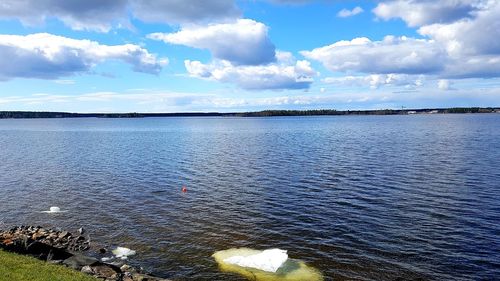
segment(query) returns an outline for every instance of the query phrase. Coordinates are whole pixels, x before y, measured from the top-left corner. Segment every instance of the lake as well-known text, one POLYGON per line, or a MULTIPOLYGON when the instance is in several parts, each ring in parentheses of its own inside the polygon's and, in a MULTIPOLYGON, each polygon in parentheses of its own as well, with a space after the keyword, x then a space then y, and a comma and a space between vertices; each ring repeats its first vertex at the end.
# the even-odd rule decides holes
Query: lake
POLYGON ((461 115, 286 117, 260 118, 223 118, 63 119, 0 120, 0 228, 29 224, 73 230, 83 226, 95 241, 112 246, 125 246, 138 252, 130 258, 130 264, 142 266, 158 275, 178 280, 242 280, 240 276, 220 272, 211 255, 216 251, 237 247, 264 249, 276 247, 287 250, 290 257, 300 259, 321 271, 327 280, 346 279, 371 280, 417 279, 448 280, 494 279, 500 277, 500 114, 465 114, 461 115), (60 214, 41 213, 52 205, 68 211, 60 214), (187 187, 187 192, 181 192, 182 185, 187 187))

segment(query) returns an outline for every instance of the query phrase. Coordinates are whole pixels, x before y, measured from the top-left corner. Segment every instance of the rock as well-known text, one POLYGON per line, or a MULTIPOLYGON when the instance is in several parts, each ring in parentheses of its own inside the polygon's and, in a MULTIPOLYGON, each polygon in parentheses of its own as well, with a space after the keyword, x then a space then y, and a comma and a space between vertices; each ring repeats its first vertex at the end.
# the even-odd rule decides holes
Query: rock
MULTIPOLYGON (((90 257, 74 252, 87 250, 92 246, 93 251, 97 251, 103 255, 109 251, 105 248, 100 248, 96 244, 90 243, 90 238, 86 239, 82 235, 84 231, 82 227, 78 231, 79 235, 73 236, 70 232, 66 231, 51 229, 45 229, 39 226, 18 226, 6 231, 0 231, 0 249, 3 249, 21 254, 28 254, 55 264, 62 264, 90 275, 92 275, 102 280, 115 281, 168 281, 168 280, 155 277, 146 274, 142 269, 137 269, 128 265, 118 263, 114 264, 103 263, 95 258, 90 257)), ((102 258, 103 261, 107 258, 102 258)))
POLYGON ((3 246, 7 246, 13 244, 13 238, 14 238, 13 234, 9 233, 4 233, 0 235, 0 247, 3 246))
POLYGON ((83 273, 91 275, 95 273, 94 272, 92 268, 93 267, 91 267, 87 265, 83 267, 82 266, 81 272, 83 272, 83 273))
POLYGON ((132 274, 132 279, 135 281, 149 281, 148 276, 146 275, 136 273, 138 274, 132 274))
POLYGON ((107 264, 99 264, 101 265, 91 266, 92 272, 93 270, 93 275, 99 278, 104 278, 107 280, 109 279, 114 280, 118 280, 121 275, 121 271, 115 267, 112 266, 107 264))
POLYGON ((124 271, 128 271, 133 267, 128 266, 130 265, 125 264, 121 266, 120 269, 121 271, 126 272, 124 271))
POLYGON ((147 275, 145 274, 139 274, 137 273, 132 275, 132 280, 135 281, 169 281, 168 279, 164 279, 147 275))
POLYGON ((133 276, 123 276, 122 279, 122 281, 133 281, 135 280, 131 277, 133 276))
POLYGON ((76 254, 68 258, 63 261, 63 264, 67 266, 77 270, 81 270, 84 266, 90 266, 95 265, 100 263, 97 259, 78 254, 76 254))
POLYGON ((37 257, 41 259, 48 260, 61 260, 69 258, 71 255, 63 250, 59 249, 38 241, 34 241, 30 243, 29 243, 27 247, 26 248, 26 253, 37 257))
POLYGON ((68 231, 64 231, 62 232, 58 235, 59 240, 60 239, 64 238, 69 235, 69 232, 68 231))
POLYGON ((46 237, 46 234, 42 232, 37 232, 32 235, 32 239, 37 240, 41 239, 46 237))

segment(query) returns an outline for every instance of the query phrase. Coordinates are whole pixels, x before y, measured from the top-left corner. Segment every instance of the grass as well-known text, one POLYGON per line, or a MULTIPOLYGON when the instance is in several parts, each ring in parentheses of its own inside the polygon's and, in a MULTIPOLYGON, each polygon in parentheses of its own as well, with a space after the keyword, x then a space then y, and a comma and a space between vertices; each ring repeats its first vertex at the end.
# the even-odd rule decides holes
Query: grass
POLYGON ((74 270, 64 267, 65 266, 51 264, 31 257, 15 254, 0 250, 0 280, 19 281, 96 281, 97 279, 74 270))

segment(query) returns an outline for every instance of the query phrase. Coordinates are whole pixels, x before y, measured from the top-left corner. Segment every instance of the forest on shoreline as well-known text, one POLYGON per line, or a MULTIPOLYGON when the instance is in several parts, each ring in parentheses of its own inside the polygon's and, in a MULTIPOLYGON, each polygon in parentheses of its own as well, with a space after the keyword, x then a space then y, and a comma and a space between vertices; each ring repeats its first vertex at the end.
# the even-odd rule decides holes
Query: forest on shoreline
POLYGON ((329 109, 307 110, 269 110, 250 112, 230 112, 226 113, 212 112, 197 112, 175 113, 82 113, 60 112, 16 111, 0 111, 0 119, 37 118, 87 118, 91 117, 98 118, 134 118, 157 117, 262 117, 285 116, 316 116, 339 115, 400 115, 423 114, 452 114, 475 113, 500 113, 500 108, 490 107, 485 108, 479 107, 461 107, 457 108, 414 109, 394 109, 372 110, 339 110, 329 109))

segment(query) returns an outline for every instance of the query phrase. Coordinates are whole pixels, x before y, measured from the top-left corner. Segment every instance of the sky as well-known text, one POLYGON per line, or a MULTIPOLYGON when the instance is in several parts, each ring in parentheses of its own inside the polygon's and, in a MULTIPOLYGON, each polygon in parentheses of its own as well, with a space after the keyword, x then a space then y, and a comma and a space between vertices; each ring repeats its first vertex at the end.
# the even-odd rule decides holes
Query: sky
POLYGON ((500 106, 500 0, 381 0, 377 1, 295 0, 2 0, 0 4, 0 110, 88 112, 228 112, 273 109, 330 109, 347 110, 366 109, 500 106))

